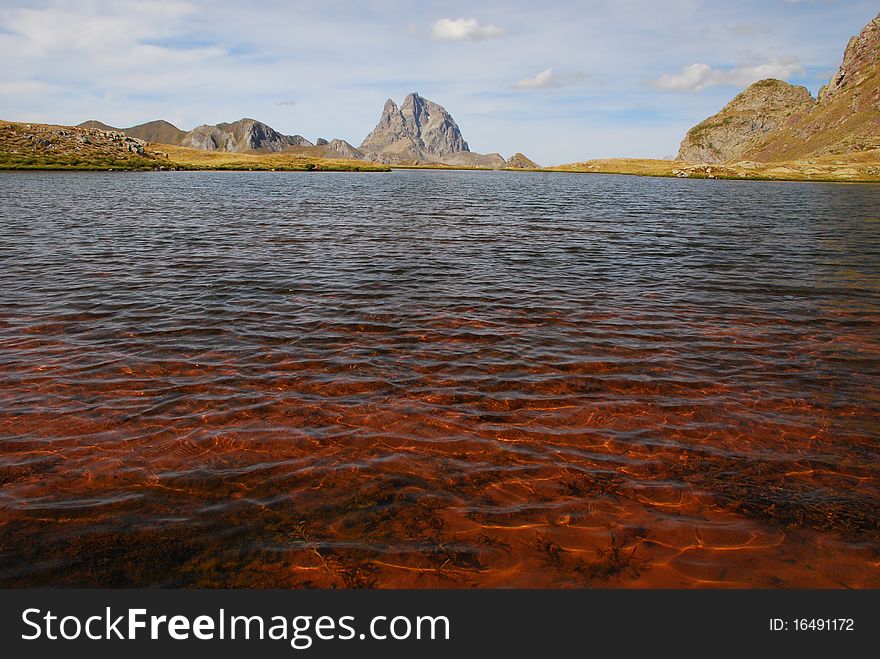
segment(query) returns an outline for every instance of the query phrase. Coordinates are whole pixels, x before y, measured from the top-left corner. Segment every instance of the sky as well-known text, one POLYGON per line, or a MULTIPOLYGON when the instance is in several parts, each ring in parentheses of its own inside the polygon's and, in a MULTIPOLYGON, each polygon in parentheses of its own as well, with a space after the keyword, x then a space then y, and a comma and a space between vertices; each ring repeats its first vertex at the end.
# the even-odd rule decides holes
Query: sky
POLYGON ((200 124, 255 118, 286 134, 345 139, 357 147, 377 122, 386 98, 399 102, 412 91, 441 104, 453 115, 472 151, 511 154, 520 150, 543 166, 603 157, 664 157, 674 155, 687 128, 716 112, 749 83, 771 76, 806 86, 814 95, 839 66, 847 41, 880 11, 877 3, 857 0, 724 0, 604 1, 504 0, 431 2, 314 0, 47 0, 32 2, 0 0, 0 119, 65 124, 94 119, 122 128, 162 117, 186 131, 200 124))

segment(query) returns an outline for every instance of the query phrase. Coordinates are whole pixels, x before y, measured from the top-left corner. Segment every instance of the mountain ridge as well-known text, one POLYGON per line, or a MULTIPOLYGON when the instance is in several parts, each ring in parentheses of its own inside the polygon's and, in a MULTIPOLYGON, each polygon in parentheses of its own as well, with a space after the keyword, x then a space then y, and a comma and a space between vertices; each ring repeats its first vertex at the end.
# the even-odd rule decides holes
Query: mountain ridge
POLYGON ((688 162, 729 163, 738 161, 777 162, 812 158, 880 149, 880 13, 847 43, 840 68, 814 98, 804 89, 773 78, 756 82, 739 94, 719 112, 690 129, 681 144, 677 158, 688 162))

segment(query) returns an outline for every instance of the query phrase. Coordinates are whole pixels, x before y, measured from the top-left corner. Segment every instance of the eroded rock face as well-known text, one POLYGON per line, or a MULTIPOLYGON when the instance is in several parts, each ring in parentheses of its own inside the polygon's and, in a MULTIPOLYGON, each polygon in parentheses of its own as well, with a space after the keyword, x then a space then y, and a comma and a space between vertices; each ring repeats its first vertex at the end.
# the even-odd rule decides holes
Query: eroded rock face
POLYGON ((826 85, 820 89, 818 97, 820 102, 827 102, 844 88, 859 85, 878 64, 878 50, 880 50, 880 13, 862 31, 859 35, 851 38, 846 49, 842 63, 837 72, 826 85))
POLYGON ((792 85, 777 79, 766 79, 753 84, 737 96, 718 113, 700 123, 688 132, 681 144, 678 155, 679 160, 698 163, 720 163, 738 160, 763 137, 775 130, 788 118, 798 113, 808 111, 814 102, 808 90, 804 87, 792 85))
POLYGON ((312 146, 311 142, 299 135, 289 136, 281 134, 262 122, 247 118, 234 122, 200 126, 187 133, 181 142, 182 146, 204 150, 240 152, 245 151, 278 152, 293 146, 312 146))
POLYGON ((386 102, 378 124, 359 147, 368 160, 393 164, 422 164, 441 161, 443 157, 462 152, 468 152, 469 148, 452 116, 441 106, 414 93, 407 95, 400 108, 390 99, 386 102))

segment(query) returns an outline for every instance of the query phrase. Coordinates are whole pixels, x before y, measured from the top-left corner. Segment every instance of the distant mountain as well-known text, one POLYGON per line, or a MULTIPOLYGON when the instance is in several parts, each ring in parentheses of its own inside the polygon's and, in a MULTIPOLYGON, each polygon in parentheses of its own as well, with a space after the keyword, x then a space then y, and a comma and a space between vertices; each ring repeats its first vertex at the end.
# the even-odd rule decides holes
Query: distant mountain
POLYGON ((299 135, 289 136, 281 134, 262 122, 252 119, 245 118, 232 123, 222 123, 215 125, 202 125, 187 133, 180 143, 182 146, 204 150, 240 152, 245 151, 278 152, 294 146, 314 146, 311 142, 299 135))
MULTIPOLYGON (((367 160, 388 164, 411 165, 442 164, 457 167, 472 167, 494 169, 502 169, 511 166, 499 153, 482 154, 471 152, 456 122, 444 107, 413 92, 407 95, 399 108, 392 99, 387 100, 377 125, 360 146, 359 150, 367 160)), ((526 159, 534 167, 534 163, 526 159)))
POLYGON ((334 139, 323 145, 316 145, 323 148, 324 157, 335 158, 364 159, 364 154, 345 140, 334 139))
POLYGON ((162 120, 158 120, 142 124, 122 130, 126 135, 150 142, 168 144, 180 144, 185 136, 186 133, 167 121, 162 120))
POLYGON ((468 151, 461 151, 444 156, 439 159, 439 163, 451 166, 496 169, 502 169, 508 166, 505 160, 499 153, 481 154, 468 151))
POLYGON ((539 165, 521 153, 517 152, 507 160, 507 168, 518 169, 540 169, 539 165))
POLYGON ((442 106, 411 92, 405 98, 400 108, 390 99, 386 101, 379 122, 359 147, 368 160, 393 164, 422 164, 440 161, 443 157, 462 152, 468 152, 469 148, 452 116, 442 106))
POLYGON ((180 144, 187 133, 166 121, 162 120, 154 121, 127 128, 115 128, 95 120, 91 120, 79 124, 79 127, 121 132, 128 136, 143 140, 147 142, 170 144, 180 144))
POLYGON ((121 129, 113 127, 96 120, 88 120, 77 125, 78 128, 94 129, 108 131, 124 132, 124 129, 121 129))
POLYGON ((299 135, 289 136, 281 134, 262 122, 245 118, 232 123, 222 123, 215 125, 202 125, 188 132, 182 131, 172 124, 163 120, 154 121, 128 128, 115 128, 95 120, 85 121, 80 127, 122 132, 126 135, 149 142, 184 146, 203 150, 240 152, 244 151, 265 152, 276 152, 283 151, 291 147, 313 146, 310 141, 299 135))
POLYGON ((82 123, 80 127, 120 132, 147 142, 175 145, 209 151, 270 153, 288 151, 325 158, 339 158, 363 160, 387 164, 443 164, 456 167, 472 167, 493 169, 514 168, 538 168, 533 162, 521 154, 516 154, 509 163, 498 153, 482 154, 471 152, 456 122, 442 106, 415 93, 407 94, 400 108, 391 100, 387 101, 378 124, 358 149, 344 140, 318 138, 315 144, 300 135, 284 135, 256 119, 245 118, 235 122, 199 126, 187 133, 166 121, 154 121, 129 128, 116 128, 95 120, 82 123))
POLYGON ((692 162, 719 163, 743 161, 771 162, 802 159, 880 149, 880 14, 848 43, 841 66, 829 83, 820 90, 818 99, 813 99, 807 90, 778 80, 763 80, 750 86, 717 114, 691 129, 682 142, 677 158, 692 162))

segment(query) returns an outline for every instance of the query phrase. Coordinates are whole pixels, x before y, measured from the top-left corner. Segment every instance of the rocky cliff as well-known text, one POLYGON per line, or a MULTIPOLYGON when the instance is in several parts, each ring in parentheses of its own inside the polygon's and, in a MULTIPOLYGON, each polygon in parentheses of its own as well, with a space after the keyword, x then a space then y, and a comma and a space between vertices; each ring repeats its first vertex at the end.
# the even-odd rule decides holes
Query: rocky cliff
POLYGON ((805 88, 793 86, 778 80, 765 80, 754 84, 738 96, 720 112, 691 129, 682 142, 678 159, 700 163, 730 163, 740 161, 772 162, 797 160, 880 149, 880 14, 848 43, 840 69, 820 91, 817 99, 812 99, 805 88))
POLYGON ((440 161, 443 157, 462 152, 468 152, 469 148, 452 116, 442 106, 411 92, 405 98, 400 108, 390 98, 385 104, 379 122, 358 148, 368 160, 392 164, 423 164, 440 161))
POLYGON ((754 83, 738 95, 719 112, 690 129, 681 144, 677 159, 700 163, 721 163, 739 159, 759 141, 794 114, 809 110, 814 101, 806 87, 795 86, 779 80, 769 79, 754 83))

